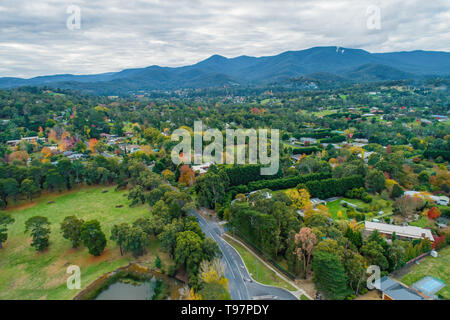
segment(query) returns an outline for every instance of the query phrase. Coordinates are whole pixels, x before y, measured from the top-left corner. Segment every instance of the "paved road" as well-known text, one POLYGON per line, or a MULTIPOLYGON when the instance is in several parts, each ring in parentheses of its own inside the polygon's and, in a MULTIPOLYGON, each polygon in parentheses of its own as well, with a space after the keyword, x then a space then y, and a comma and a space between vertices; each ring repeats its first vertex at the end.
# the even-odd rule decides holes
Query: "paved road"
POLYGON ((293 300, 298 300, 292 293, 280 288, 262 285, 253 281, 250 276, 241 258, 235 249, 222 239, 223 228, 216 222, 207 220, 200 215, 197 211, 192 210, 190 215, 194 215, 197 219, 200 226, 207 236, 215 240, 223 254, 222 260, 225 265, 225 276, 229 281, 229 288, 232 300, 266 299, 293 300))

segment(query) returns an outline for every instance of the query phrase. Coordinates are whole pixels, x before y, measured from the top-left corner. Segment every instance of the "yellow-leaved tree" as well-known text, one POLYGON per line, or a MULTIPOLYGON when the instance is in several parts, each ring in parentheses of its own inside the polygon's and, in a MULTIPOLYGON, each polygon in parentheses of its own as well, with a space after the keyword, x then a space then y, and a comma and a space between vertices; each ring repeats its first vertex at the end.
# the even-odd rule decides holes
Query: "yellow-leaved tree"
POLYGON ((290 189, 286 191, 286 193, 291 200, 292 201, 292 205, 297 209, 302 209, 306 207, 310 202, 310 197, 309 192, 305 189, 290 189))

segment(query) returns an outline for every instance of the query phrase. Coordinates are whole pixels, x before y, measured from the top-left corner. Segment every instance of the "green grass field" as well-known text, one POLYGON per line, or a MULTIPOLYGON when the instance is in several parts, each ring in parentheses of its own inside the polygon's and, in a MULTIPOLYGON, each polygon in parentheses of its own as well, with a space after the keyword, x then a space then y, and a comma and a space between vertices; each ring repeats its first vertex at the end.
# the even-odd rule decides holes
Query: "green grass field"
POLYGON ((434 226, 434 221, 427 218, 427 217, 422 216, 416 221, 410 222, 409 225, 415 226, 423 228, 430 228, 434 226))
MULTIPOLYGON (((366 208, 370 210, 371 203, 366 203, 361 200, 357 199, 341 198, 341 199, 327 203, 327 205, 329 212, 333 219, 347 219, 346 212, 347 208, 344 207, 339 203, 343 200, 349 203, 354 204, 361 208, 366 208), (337 215, 340 210, 342 213, 342 218, 337 215)), ((378 201, 384 203, 384 208, 382 209, 387 215, 392 213, 392 202, 381 199, 379 196, 373 196, 373 202, 378 201)), ((371 212, 373 217, 377 217, 377 212, 371 212)), ((366 213, 366 215, 370 217, 370 215, 366 213)), ((378 218, 380 217, 382 216, 378 216, 378 218)))
MULTIPOLYGON (((80 290, 68 290, 66 286, 68 276, 66 272, 68 265, 78 265, 81 270, 81 289, 84 288, 100 276, 128 263, 134 259, 128 254, 122 257, 114 242, 109 240, 111 227, 115 224, 126 222, 133 222, 136 218, 150 214, 148 206, 128 207, 127 191, 114 191, 114 187, 89 187, 61 194, 53 194, 44 196, 32 203, 27 204, 7 210, 15 220, 15 224, 9 225, 8 238, 0 252, 0 299, 72 299, 80 290), (70 241, 63 238, 60 232, 60 224, 65 217, 70 215, 74 215, 85 220, 98 219, 108 240, 104 253, 100 257, 95 257, 89 254, 87 248, 82 246, 77 249, 72 249, 70 241), (51 224, 50 246, 47 250, 41 253, 36 252, 30 245, 30 238, 28 234, 24 234, 24 224, 27 219, 37 215, 46 216, 51 224), (51 199, 55 203, 47 204, 51 199), (116 205, 124 206, 116 209, 116 205), (104 194, 102 190, 109 190, 104 194)), ((169 258, 159 250, 159 244, 157 240, 153 240, 150 245, 147 254, 138 260, 144 263, 153 263, 157 252, 163 262, 168 263, 169 258)))
POLYGON ((253 279, 263 284, 268 285, 280 287, 284 288, 291 291, 295 291, 298 290, 281 278, 272 270, 270 269, 257 258, 243 246, 227 237, 225 240, 235 248, 243 259, 246 266, 248 270, 251 274, 253 279))
POLYGON ((445 299, 450 299, 450 248, 448 245, 447 247, 439 251, 438 250, 439 256, 436 258, 429 256, 421 260, 419 265, 414 265, 408 273, 400 279, 402 282, 408 285, 411 285, 426 276, 432 276, 437 278, 445 282, 448 285, 442 289, 437 293, 441 294, 445 299))

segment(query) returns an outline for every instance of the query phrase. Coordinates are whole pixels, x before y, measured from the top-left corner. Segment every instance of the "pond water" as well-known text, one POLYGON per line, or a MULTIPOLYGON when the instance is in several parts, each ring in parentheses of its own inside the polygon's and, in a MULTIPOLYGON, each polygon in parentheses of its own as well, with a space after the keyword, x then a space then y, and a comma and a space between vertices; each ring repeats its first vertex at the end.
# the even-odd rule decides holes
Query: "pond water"
POLYGON ((140 282, 123 282, 119 280, 111 285, 100 293, 94 300, 150 300, 158 298, 159 299, 170 299, 174 298, 173 291, 177 292, 180 286, 173 287, 164 281, 155 277, 151 278, 153 279, 140 282), (169 289, 168 293, 166 289, 161 295, 161 291, 165 285, 169 289))
POLYGON ((138 283, 126 283, 119 281, 110 285, 110 286, 99 294, 96 298, 96 300, 152 300, 155 294, 155 289, 159 285, 161 285, 162 280, 157 280, 154 276, 151 280, 138 283))

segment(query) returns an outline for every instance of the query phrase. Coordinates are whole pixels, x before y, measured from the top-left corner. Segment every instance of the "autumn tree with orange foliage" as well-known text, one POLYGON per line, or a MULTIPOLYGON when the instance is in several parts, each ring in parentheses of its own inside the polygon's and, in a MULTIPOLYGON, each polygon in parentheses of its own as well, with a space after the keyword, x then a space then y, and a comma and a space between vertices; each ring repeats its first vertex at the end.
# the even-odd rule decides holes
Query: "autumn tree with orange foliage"
POLYGON ((303 227, 295 236, 295 242, 298 247, 295 249, 294 253, 301 262, 303 262, 303 275, 306 280, 306 278, 311 259, 312 252, 314 248, 318 241, 316 236, 312 230, 312 229, 307 227, 303 227))
POLYGON ((192 186, 195 182, 195 175, 193 171, 188 165, 184 164, 179 169, 180 174, 179 178, 179 182, 184 184, 188 186, 192 186))
POLYGON ((435 220, 440 217, 441 213, 437 207, 432 207, 428 212, 427 214, 429 219, 435 220))
POLYGON ((26 162, 28 159, 28 153, 25 151, 16 151, 9 154, 8 159, 10 163, 19 162, 26 162))
POLYGON ((95 153, 95 148, 98 143, 98 140, 95 138, 91 138, 89 141, 89 148, 91 152, 91 153, 95 153))

